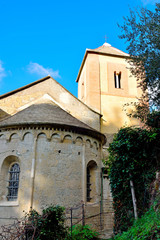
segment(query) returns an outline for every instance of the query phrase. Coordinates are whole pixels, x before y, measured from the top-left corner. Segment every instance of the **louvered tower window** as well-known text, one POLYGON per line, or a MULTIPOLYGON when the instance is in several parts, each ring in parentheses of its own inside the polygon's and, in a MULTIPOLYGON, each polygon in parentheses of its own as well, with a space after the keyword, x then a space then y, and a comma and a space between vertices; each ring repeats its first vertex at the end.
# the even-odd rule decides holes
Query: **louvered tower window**
POLYGON ((8 201, 13 201, 17 200, 18 194, 19 182, 20 168, 18 163, 16 163, 12 165, 9 171, 9 180, 8 189, 8 193, 7 197, 8 201))
POLYGON ((115 84, 115 88, 121 88, 121 72, 117 73, 118 72, 114 72, 114 78, 115 84))

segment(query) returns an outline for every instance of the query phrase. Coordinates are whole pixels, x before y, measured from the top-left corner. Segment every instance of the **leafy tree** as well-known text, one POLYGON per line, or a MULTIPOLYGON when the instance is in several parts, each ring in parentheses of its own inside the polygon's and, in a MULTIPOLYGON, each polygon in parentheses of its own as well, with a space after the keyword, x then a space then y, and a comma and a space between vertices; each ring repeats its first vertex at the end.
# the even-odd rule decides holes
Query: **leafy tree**
POLYGON ((144 104, 144 99, 147 99, 149 95, 149 100, 150 106, 155 106, 160 107, 160 3, 156 3, 154 12, 144 8, 137 10, 130 10, 130 14, 128 17, 124 17, 124 22, 122 26, 120 26, 122 33, 120 36, 121 39, 125 39, 128 44, 127 50, 131 58, 128 60, 130 64, 132 74, 136 76, 139 82, 139 84, 142 89, 144 94, 142 98, 144 104), (146 90, 146 89, 148 89, 148 94, 146 90))
POLYGON ((115 223, 114 227, 115 233, 117 233, 128 229, 128 227, 132 225, 134 217, 133 204, 132 200, 133 198, 131 191, 131 181, 133 182, 135 191, 135 195, 137 200, 137 208, 138 216, 140 216, 148 209, 150 202, 150 185, 155 177, 155 172, 160 169, 160 165, 158 160, 157 147, 160 141, 160 134, 159 129, 155 129, 149 130, 137 128, 131 128, 129 127, 121 129, 115 136, 113 141, 110 145, 109 150, 109 161, 106 162, 106 165, 109 165, 109 175, 113 200, 113 205, 115 213, 115 223))

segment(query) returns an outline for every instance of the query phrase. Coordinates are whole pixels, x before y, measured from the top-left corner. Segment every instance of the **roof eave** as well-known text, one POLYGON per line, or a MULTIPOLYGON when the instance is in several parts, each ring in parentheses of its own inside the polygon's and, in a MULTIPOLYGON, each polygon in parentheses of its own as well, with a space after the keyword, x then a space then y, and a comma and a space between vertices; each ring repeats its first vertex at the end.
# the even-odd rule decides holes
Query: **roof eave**
POLYGON ((24 86, 14 90, 6 93, 2 95, 0 95, 0 100, 7 97, 17 93, 18 92, 19 92, 35 85, 42 82, 47 80, 50 79, 54 80, 58 84, 76 99, 84 105, 89 108, 89 109, 97 114, 99 114, 102 118, 102 114, 101 114, 88 106, 86 104, 76 97, 70 92, 65 88, 58 82, 52 77, 50 76, 51 75, 47 76, 43 78, 33 82, 24 86))
POLYGON ((40 79, 24 86, 14 90, 1 95, 0 94, 0 99, 2 99, 16 93, 21 91, 25 89, 35 85, 48 79, 52 77, 51 76, 47 76, 45 77, 40 79))
POLYGON ((77 83, 79 80, 79 78, 84 65, 88 52, 88 49, 86 49, 85 54, 83 58, 82 63, 80 67, 76 81, 77 83))
POLYGON ((105 55, 114 57, 125 58, 127 59, 131 57, 126 55, 122 56, 124 55, 115 54, 105 53, 90 49, 86 49, 86 51, 84 57, 82 61, 82 63, 80 67, 80 69, 78 73, 78 75, 76 81, 77 83, 79 80, 79 78, 82 71, 83 67, 85 63, 86 58, 87 58, 88 53, 98 54, 101 55, 105 55))

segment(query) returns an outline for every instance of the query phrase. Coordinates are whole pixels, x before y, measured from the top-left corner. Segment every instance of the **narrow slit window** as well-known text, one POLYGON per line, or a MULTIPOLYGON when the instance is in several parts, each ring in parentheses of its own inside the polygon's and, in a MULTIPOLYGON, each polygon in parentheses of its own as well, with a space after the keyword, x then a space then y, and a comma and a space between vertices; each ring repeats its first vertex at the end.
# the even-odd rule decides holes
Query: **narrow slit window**
POLYGON ((85 177, 87 178, 86 181, 86 201, 89 202, 94 202, 97 198, 97 174, 96 169, 97 171, 97 165, 95 161, 93 160, 91 160, 87 165, 86 172, 87 176, 85 177))
POLYGON ((117 73, 115 70, 114 74, 115 88, 121 88, 121 72, 117 73))
POLYGON ((87 202, 90 202, 91 198, 90 192, 91 194, 91 188, 90 177, 91 177, 90 173, 90 169, 91 168, 87 167, 87 202))
POLYGON ((19 165, 20 164, 16 163, 12 165, 9 171, 9 180, 8 189, 8 193, 7 197, 8 201, 16 201, 18 196, 19 181, 20 169, 19 165))

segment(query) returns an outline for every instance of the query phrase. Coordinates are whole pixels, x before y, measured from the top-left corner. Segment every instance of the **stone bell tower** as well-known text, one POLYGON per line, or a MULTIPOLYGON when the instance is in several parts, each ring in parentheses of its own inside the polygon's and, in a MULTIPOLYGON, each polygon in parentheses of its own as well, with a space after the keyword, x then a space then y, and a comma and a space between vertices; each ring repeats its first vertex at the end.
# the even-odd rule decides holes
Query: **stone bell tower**
MULTIPOLYGON (((128 117, 125 110, 125 104, 129 104, 137 101, 141 94, 141 90, 137 86, 137 81, 135 77, 131 75, 129 68, 129 64, 126 59, 129 58, 129 55, 113 47, 109 43, 104 43, 101 47, 94 49, 86 49, 86 51, 79 71, 77 79, 78 85, 78 98, 83 102, 102 115, 101 122, 101 132, 107 136, 108 142, 112 140, 113 135, 123 126, 139 125, 139 123, 136 119, 128 117)), ((131 112, 131 106, 126 110, 131 112)))

